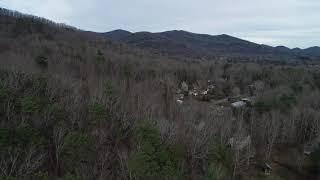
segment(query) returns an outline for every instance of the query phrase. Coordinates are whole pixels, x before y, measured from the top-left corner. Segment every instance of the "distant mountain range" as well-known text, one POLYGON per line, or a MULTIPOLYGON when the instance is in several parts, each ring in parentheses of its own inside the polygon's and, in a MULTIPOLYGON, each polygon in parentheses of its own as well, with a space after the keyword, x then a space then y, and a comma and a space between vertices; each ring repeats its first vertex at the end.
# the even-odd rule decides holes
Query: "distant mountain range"
POLYGON ((70 31, 83 37, 87 37, 91 39, 108 39, 114 42, 119 42, 128 45, 128 48, 135 47, 146 50, 150 52, 172 57, 177 57, 180 59, 203 60, 222 59, 240 61, 261 61, 266 60, 277 61, 296 62, 315 61, 320 62, 320 47, 312 47, 305 49, 295 48, 293 49, 283 46, 272 47, 267 45, 259 44, 244 40, 224 34, 220 35, 197 34, 185 31, 178 31, 176 30, 156 33, 146 32, 138 32, 134 33, 123 30, 119 30, 103 33, 85 31, 63 24, 56 23, 43 18, 24 14, 6 9, 0 7, 0 36, 6 38, 7 34, 18 37, 30 34, 44 34, 47 39, 52 39, 56 33, 56 27, 70 31))
POLYGON ((157 33, 143 32, 132 33, 124 30, 116 30, 102 34, 103 36, 115 41, 117 41, 142 48, 152 49, 167 54, 175 56, 183 56, 197 58, 201 58, 224 57, 244 59, 246 58, 253 59, 273 59, 298 60, 319 59, 320 55, 320 47, 314 47, 303 49, 296 48, 292 49, 284 46, 279 46, 275 47, 251 42, 227 35, 216 35, 216 36, 204 34, 199 34, 183 31, 169 31, 157 33))

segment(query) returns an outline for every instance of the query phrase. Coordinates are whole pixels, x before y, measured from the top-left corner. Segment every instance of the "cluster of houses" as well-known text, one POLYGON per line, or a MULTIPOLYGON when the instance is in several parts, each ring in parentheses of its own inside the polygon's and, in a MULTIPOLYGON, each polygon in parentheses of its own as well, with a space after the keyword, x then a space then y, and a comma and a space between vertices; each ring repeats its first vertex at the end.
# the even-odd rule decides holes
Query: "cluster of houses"
MULTIPOLYGON (((202 82, 202 86, 189 86, 186 82, 182 82, 179 88, 176 93, 176 102, 181 105, 186 101, 192 99, 205 102, 210 102, 210 105, 215 112, 214 114, 218 115, 227 111, 236 110, 232 112, 236 112, 239 110, 247 109, 253 106, 255 102, 256 97, 259 93, 263 91, 264 87, 264 83, 260 81, 255 82, 247 87, 247 96, 225 97, 220 98, 217 95, 222 88, 217 85, 209 80, 206 84, 202 82)), ((241 152, 250 151, 249 158, 250 159, 255 155, 254 150, 255 149, 251 149, 252 145, 252 140, 250 135, 246 136, 240 137, 232 137, 229 139, 227 144, 229 148, 241 152)), ((309 156, 320 148, 320 135, 319 137, 308 143, 304 145, 303 153, 307 156, 309 156)), ((270 175, 273 170, 273 165, 265 162, 261 162, 256 165, 266 175, 270 175)), ((196 127, 201 130, 205 127, 205 123, 203 122, 196 127)))
MULTIPOLYGON (((259 83, 253 84, 248 86, 248 93, 249 97, 238 96, 234 97, 226 97, 218 99, 216 95, 219 87, 212 82, 213 81, 208 80, 206 85, 201 87, 195 87, 191 88, 185 81, 181 83, 179 88, 176 93, 176 102, 181 105, 186 101, 191 98, 200 101, 208 102, 212 105, 213 109, 216 113, 215 114, 219 115, 219 112, 223 112, 226 110, 237 110, 241 110, 249 107, 249 108, 253 106, 255 99, 256 91, 264 87, 259 83)), ((251 149, 252 145, 252 140, 250 135, 242 137, 231 137, 228 142, 228 147, 232 149, 243 153, 247 151, 249 152, 249 159, 253 158, 255 154, 253 149, 251 149)), ((267 175, 271 174, 272 168, 268 163, 264 163, 259 165, 262 171, 267 175)), ((203 122, 198 125, 198 129, 202 129, 205 125, 203 122)))
MULTIPOLYGON (((186 82, 182 82, 180 86, 180 89, 177 90, 176 96, 176 100, 178 104, 183 104, 187 97, 190 97, 199 101, 203 101, 208 102, 212 100, 215 96, 216 88, 216 86, 212 81, 208 80, 207 85, 203 88, 194 87, 191 89, 186 82)), ((238 96, 240 97, 229 97, 224 99, 216 100, 215 99, 216 105, 220 103, 224 105, 227 105, 235 109, 238 109, 252 106, 254 101, 254 96, 248 97, 242 97, 238 96)), ((251 84, 249 88, 253 91, 254 87, 255 86, 251 84)))
POLYGON ((212 98, 214 94, 215 86, 211 81, 208 81, 208 84, 206 88, 205 89, 201 89, 197 87, 193 87, 191 90, 186 82, 182 82, 180 88, 181 86, 181 88, 177 90, 177 102, 180 104, 182 104, 186 97, 191 97, 197 100, 202 101, 210 101, 212 98))

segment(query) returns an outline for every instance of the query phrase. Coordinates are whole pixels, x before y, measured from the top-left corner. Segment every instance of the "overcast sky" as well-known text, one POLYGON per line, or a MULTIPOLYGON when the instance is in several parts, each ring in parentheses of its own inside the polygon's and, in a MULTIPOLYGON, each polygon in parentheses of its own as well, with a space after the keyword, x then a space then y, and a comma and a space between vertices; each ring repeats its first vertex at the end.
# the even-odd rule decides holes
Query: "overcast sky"
POLYGON ((57 22, 65 23, 82 29, 100 32, 110 31, 116 29, 123 29, 135 32, 140 31, 146 31, 157 32, 169 30, 185 30, 198 33, 203 33, 215 35, 220 34, 227 34, 255 42, 276 46, 277 45, 284 45, 290 47, 299 47, 303 48, 313 46, 320 46, 320 0, 218 0, 109 0, 0 0, 0 6, 3 7, 47 18, 57 22))

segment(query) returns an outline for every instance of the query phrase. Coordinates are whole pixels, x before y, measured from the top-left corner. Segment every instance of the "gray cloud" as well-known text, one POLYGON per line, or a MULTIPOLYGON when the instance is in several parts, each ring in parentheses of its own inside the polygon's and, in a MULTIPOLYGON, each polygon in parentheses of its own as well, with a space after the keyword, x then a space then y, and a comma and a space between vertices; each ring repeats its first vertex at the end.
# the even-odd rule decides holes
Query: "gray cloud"
POLYGON ((51 19, 55 21, 69 24, 82 29, 103 32, 121 28, 132 31, 150 31, 155 32, 176 29, 181 29, 199 33, 214 34, 228 34, 260 43, 272 45, 285 45, 291 47, 304 47, 320 45, 320 0, 270 0, 266 1, 258 0, 226 0, 222 1, 214 0, 149 0, 58 0, 0 0, 0 6, 51 19))

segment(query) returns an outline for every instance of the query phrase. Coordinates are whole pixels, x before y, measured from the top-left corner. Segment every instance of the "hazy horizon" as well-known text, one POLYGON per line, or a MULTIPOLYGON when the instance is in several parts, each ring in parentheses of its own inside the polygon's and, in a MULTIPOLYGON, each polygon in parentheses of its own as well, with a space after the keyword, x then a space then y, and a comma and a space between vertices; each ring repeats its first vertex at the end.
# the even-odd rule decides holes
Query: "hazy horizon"
POLYGON ((0 6, 6 8, 46 18, 60 23, 64 23, 85 30, 99 32, 108 32, 114 30, 121 29, 133 32, 147 31, 150 32, 160 32, 174 30, 182 30, 195 33, 212 35, 227 34, 239 38, 260 44, 264 44, 274 46, 286 46, 290 48, 306 48, 320 45, 320 24, 318 20, 320 16, 320 1, 312 0, 301 1, 293 0, 257 2, 252 0, 246 0, 239 2, 235 2, 228 0, 221 2, 217 1, 201 0, 196 2, 189 0, 184 1, 180 0, 173 2, 166 0, 160 2, 147 0, 135 0, 128 2, 123 0, 111 1, 106 1, 94 0, 89 2, 81 0, 45 0, 47 1, 35 0, 24 1, 22 0, 1 0, 0 6))

